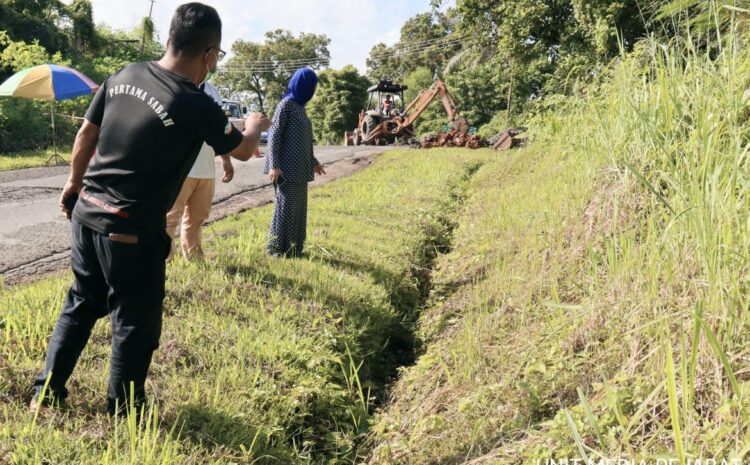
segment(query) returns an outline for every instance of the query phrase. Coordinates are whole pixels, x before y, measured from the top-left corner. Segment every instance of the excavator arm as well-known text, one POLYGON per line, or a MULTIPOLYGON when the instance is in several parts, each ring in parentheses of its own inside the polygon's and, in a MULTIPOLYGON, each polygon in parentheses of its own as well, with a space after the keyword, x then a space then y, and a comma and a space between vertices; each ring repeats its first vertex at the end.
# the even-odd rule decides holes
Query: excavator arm
POLYGON ((435 98, 439 97, 446 112, 454 127, 453 131, 458 134, 467 134, 469 127, 468 122, 460 117, 454 100, 448 91, 444 82, 437 79, 430 88, 421 92, 406 108, 400 116, 386 118, 366 128, 363 126, 365 113, 361 111, 358 126, 354 131, 344 133, 345 145, 375 144, 384 141, 402 137, 409 139, 414 135, 413 124, 435 98))
POLYGON ((421 115, 434 98, 439 96, 447 114, 451 121, 455 121, 458 114, 455 103, 446 86, 443 81, 437 80, 430 89, 421 92, 415 100, 411 102, 404 112, 407 115, 401 125, 405 127, 409 126, 415 122, 421 115))

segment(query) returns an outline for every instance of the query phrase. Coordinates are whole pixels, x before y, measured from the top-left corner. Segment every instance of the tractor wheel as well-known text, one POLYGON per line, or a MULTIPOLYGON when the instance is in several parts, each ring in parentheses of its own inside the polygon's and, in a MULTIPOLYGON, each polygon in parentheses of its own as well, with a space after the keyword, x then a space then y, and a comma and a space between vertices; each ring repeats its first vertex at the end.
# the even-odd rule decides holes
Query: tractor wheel
POLYGON ((379 123, 378 119, 370 115, 366 115, 364 119, 363 130, 365 138, 372 132, 379 123))

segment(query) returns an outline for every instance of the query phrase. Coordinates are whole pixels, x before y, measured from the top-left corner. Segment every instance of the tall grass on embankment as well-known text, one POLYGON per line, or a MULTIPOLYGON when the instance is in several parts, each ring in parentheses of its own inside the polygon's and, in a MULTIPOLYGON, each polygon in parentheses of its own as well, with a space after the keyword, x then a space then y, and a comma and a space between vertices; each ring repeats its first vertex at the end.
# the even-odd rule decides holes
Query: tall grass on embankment
POLYGON ((273 259, 264 254, 271 208, 265 208, 226 219, 207 230, 209 257, 204 265, 179 261, 169 267, 164 329, 147 387, 158 398, 145 427, 109 419, 104 411, 110 332, 105 320, 98 325, 72 377, 69 411, 30 416, 25 406, 34 375, 41 369, 46 343, 61 306, 68 276, 0 290, 0 464, 98 464, 351 463, 357 455, 373 404, 399 365, 413 359, 412 325, 427 285, 424 272, 451 231, 450 219, 459 205, 471 174, 488 155, 467 151, 449 153, 405 151, 384 155, 369 169, 315 191, 310 198, 308 257, 291 260, 273 259))
POLYGON ((683 464, 692 459, 750 459, 750 170, 748 159, 750 103, 750 56, 741 37, 714 35, 695 46, 691 40, 646 41, 613 65, 601 85, 535 125, 536 141, 530 148, 509 157, 506 165, 485 165, 471 181, 469 197, 459 215, 452 252, 438 260, 433 292, 418 325, 427 349, 416 365, 404 371, 372 434, 370 464, 545 463, 543 459, 639 459, 674 458, 683 464))

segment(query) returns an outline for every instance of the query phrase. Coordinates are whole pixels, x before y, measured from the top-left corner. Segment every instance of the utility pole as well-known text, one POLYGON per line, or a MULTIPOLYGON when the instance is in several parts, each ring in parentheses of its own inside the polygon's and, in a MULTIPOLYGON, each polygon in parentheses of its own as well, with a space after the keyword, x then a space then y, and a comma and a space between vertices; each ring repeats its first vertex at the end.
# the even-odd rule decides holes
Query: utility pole
MULTIPOLYGON (((146 35, 146 28, 144 27, 142 38, 142 43, 140 53, 140 57, 141 61, 143 60, 144 56, 145 45, 146 35)), ((154 4, 156 0, 149 0, 151 4, 150 6, 148 18, 150 24, 151 20, 152 12, 154 4)))
POLYGON ((510 69, 510 80, 507 101, 507 114, 508 124, 510 124, 511 118, 511 114, 513 100, 514 82, 515 72, 514 74, 515 63, 515 59, 512 59, 510 69))

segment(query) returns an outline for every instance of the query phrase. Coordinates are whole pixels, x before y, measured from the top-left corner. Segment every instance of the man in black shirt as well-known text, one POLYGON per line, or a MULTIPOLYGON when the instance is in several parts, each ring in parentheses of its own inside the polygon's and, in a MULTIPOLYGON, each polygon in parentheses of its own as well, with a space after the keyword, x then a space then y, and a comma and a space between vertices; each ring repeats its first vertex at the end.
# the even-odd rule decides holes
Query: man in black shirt
POLYGON ((132 64, 109 77, 95 95, 74 143, 70 176, 61 196, 61 208, 72 220, 72 242, 71 261, 75 280, 68 293, 48 346, 45 369, 35 381, 32 408, 67 398, 66 384, 97 319, 109 315, 113 336, 108 393, 108 410, 114 414, 124 407, 133 394, 137 408, 145 401, 144 385, 153 352, 158 346, 161 330, 165 277, 165 259, 172 245, 165 231, 165 219, 204 141, 212 146, 217 155, 227 154, 244 161, 250 158, 258 144, 261 133, 271 124, 263 114, 251 114, 247 119, 243 133, 235 128, 218 105, 198 87, 213 71, 224 54, 221 48, 221 21, 215 8, 198 3, 188 3, 177 8, 171 23, 166 53, 160 61, 132 64))

